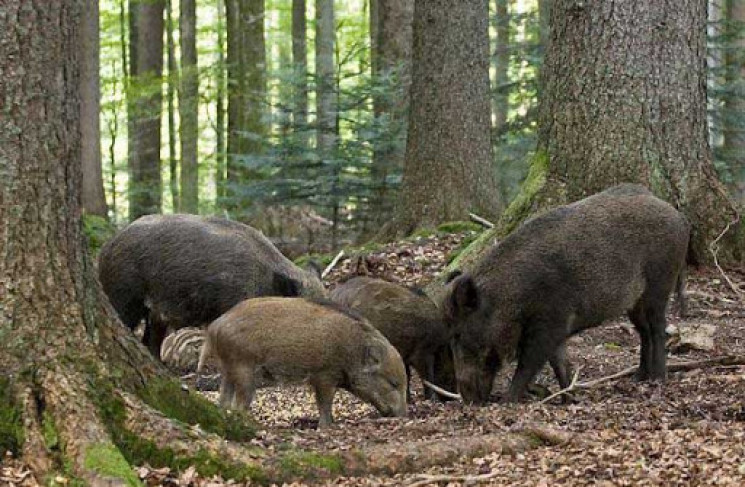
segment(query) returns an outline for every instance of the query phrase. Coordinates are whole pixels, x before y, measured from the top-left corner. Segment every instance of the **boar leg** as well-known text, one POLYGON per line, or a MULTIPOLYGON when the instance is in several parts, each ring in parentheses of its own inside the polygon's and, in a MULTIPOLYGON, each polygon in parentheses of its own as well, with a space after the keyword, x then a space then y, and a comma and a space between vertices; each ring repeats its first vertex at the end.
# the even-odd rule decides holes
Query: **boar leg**
POLYGON ((234 383, 233 379, 228 376, 225 372, 223 372, 220 387, 219 403, 221 407, 225 409, 229 409, 234 407, 235 397, 235 392, 234 383))
POLYGON ((549 358, 554 358, 557 348, 563 347, 563 340, 559 340, 546 331, 551 329, 550 325, 539 323, 534 323, 531 330, 526 331, 520 341, 517 368, 512 379, 506 401, 511 402, 517 402, 522 398, 530 384, 549 358))
POLYGON ((652 359, 653 348, 652 343, 652 336, 642 300, 640 300, 628 314, 630 320, 636 329, 640 337, 641 346, 640 349, 640 362, 638 370, 636 374, 636 379, 640 381, 648 380, 649 376, 649 370, 652 359))
POLYGON ((167 333, 167 327, 165 323, 155 318, 153 318, 152 315, 147 319, 142 341, 144 345, 148 348, 152 355, 160 360, 161 354, 161 346, 167 333))
MULTIPOLYGON (((561 389, 565 389, 569 387, 571 383, 571 367, 566 355, 566 342, 564 342, 554 351, 553 355, 549 358, 549 362, 559 383, 561 389)), ((573 398, 570 392, 562 394, 562 403, 567 404, 573 402, 573 398)))
POLYGON ((333 423, 332 412, 333 399, 336 391, 336 386, 328 381, 318 380, 311 381, 311 383, 314 388, 316 401, 319 412, 319 428, 324 428, 329 426, 333 423))
POLYGON ((244 408, 248 410, 253 399, 255 391, 255 367, 251 364, 241 364, 234 372, 235 381, 234 402, 234 407, 239 409, 244 408))
POLYGON ((665 330, 667 325, 665 314, 667 302, 667 294, 664 298, 651 301, 655 304, 647 307, 646 312, 650 330, 650 342, 651 348, 650 359, 647 370, 649 380, 665 382, 666 376, 666 337, 665 330))

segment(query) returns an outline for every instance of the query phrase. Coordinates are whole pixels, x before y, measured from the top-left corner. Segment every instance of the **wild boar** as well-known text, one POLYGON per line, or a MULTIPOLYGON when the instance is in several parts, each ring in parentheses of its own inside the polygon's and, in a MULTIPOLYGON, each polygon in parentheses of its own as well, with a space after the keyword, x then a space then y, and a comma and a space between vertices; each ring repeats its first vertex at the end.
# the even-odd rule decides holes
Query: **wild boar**
POLYGON ((219 218, 184 215, 153 215, 140 218, 125 228, 103 246, 99 258, 99 278, 108 297, 125 325, 134 329, 142 319, 147 318, 143 342, 156 357, 160 357, 160 348, 167 331, 188 327, 203 327, 246 298, 272 295, 291 296, 304 295, 324 297, 325 291, 318 276, 299 268, 281 254, 263 234, 244 224, 219 218))
MULTIPOLYGON (((437 306, 422 292, 379 279, 360 276, 351 279, 341 284, 331 292, 330 299, 359 313, 383 334, 398 351, 404 362, 407 374, 407 393, 410 398, 410 368, 413 367, 421 377, 447 390, 455 390, 455 379, 449 343, 448 330, 444 321, 444 316, 437 306), (441 362, 449 359, 449 368, 444 364, 437 364, 438 358, 441 362)), ((434 398, 434 392, 427 388, 427 397, 434 398)))
POLYGON ((380 332, 362 318, 329 302, 310 301, 302 298, 265 297, 243 301, 211 324, 207 330, 207 340, 200 356, 199 371, 209 355, 214 356, 222 373, 220 402, 223 407, 249 407, 258 381, 291 382, 308 380, 314 389, 320 414, 319 428, 332 423, 332 402, 337 388, 343 388, 373 405, 383 416, 406 416, 406 378, 403 363, 399 354, 380 332))
POLYGON ((562 388, 569 386, 569 372, 565 354, 565 342, 572 335, 626 312, 641 338, 640 363, 637 376, 639 380, 663 381, 666 377, 665 316, 669 295, 676 285, 681 301, 690 225, 683 215, 641 186, 624 184, 572 204, 555 209, 526 222, 503 241, 488 251, 469 273, 458 276, 448 284, 443 303, 453 334, 453 346, 458 386, 464 401, 485 402, 489 397, 494 376, 504 361, 517 357, 517 366, 506 398, 507 402, 518 401, 548 359, 562 388))

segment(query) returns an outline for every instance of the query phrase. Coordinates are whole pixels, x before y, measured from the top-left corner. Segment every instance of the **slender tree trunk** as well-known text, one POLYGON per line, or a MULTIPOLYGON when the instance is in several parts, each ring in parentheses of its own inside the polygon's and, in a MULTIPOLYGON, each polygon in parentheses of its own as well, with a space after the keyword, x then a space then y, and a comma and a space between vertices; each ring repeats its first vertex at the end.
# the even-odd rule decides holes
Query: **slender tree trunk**
POLYGON ((217 86, 216 95, 216 146, 215 150, 216 156, 216 172, 215 176, 217 203, 217 207, 224 206, 226 171, 225 121, 225 96, 227 80, 226 73, 224 27, 225 18, 224 5, 224 0, 217 0, 217 47, 218 59, 216 79, 217 86))
POLYGON ((497 137, 504 135, 505 131, 508 113, 509 81, 508 74, 508 70, 510 58, 510 31, 509 4, 509 0, 496 0, 496 29, 495 62, 495 93, 493 106, 494 128, 497 137))
POLYGON ((196 0, 180 0, 180 22, 181 74, 181 88, 179 92, 180 136, 181 148, 181 210, 190 213, 198 214, 198 106, 199 86, 196 41, 196 0))
POLYGON ((176 58, 174 34, 175 27, 173 19, 173 0, 166 0, 166 19, 167 59, 168 72, 167 85, 167 115, 169 159, 169 186, 171 194, 173 211, 177 212, 181 211, 181 201, 179 188, 177 143, 176 139, 177 133, 175 110, 176 112, 175 101, 176 92, 179 81, 179 70, 176 58))
MULTIPOLYGON (((280 136, 284 139, 288 137, 291 131, 292 125, 292 116, 295 92, 292 83, 288 83, 285 77, 289 75, 293 71, 292 56, 292 38, 289 43, 283 40, 278 45, 278 69, 283 79, 278 89, 278 102, 274 104, 277 108, 278 112, 276 115, 278 128, 280 136)), ((279 19, 278 26, 281 31, 292 31, 292 11, 283 8, 279 10, 279 19)))
POLYGON ((384 134, 377 142, 373 153, 372 176, 375 189, 371 209, 376 227, 387 219, 393 209, 394 195, 390 191, 388 181, 390 175, 402 170, 406 147, 407 118, 409 106, 409 91, 411 84, 412 29, 414 10, 414 0, 375 0, 371 5, 371 25, 373 61, 373 74, 378 81, 390 84, 383 92, 373 98, 375 117, 382 121, 384 134))
POLYGON ((326 159, 330 157, 335 148, 336 142, 335 130, 336 124, 335 66, 334 62, 335 42, 335 32, 334 5, 333 0, 316 0, 316 32, 315 45, 316 67, 316 101, 317 123, 317 145, 321 158, 326 159))
POLYGON ((492 219, 498 212, 495 180, 491 152, 490 129, 488 7, 485 1, 470 0, 454 3, 441 0, 416 0, 413 30, 413 74, 411 90, 411 105, 405 163, 396 224, 397 234, 407 234, 419 227, 433 227, 444 221, 467 219, 470 210, 492 219))
POLYGON ((726 59, 728 83, 732 91, 730 95, 726 97, 724 110, 727 114, 723 121, 723 131, 724 141, 722 150, 724 158, 728 161, 734 181, 735 196, 742 207, 745 207, 745 2, 736 0, 726 0, 726 12, 729 28, 728 36, 731 40, 726 59))
POLYGON ((229 74, 228 117, 228 152, 227 171, 230 205, 235 211, 244 211, 250 202, 242 195, 241 186, 257 175, 248 168, 253 159, 261 154, 266 129, 264 119, 266 88, 265 68, 266 64, 264 33, 264 0, 226 0, 229 74))
POLYGON ((134 118, 135 152, 130 169, 130 219, 135 219, 142 215, 161 212, 162 186, 160 167, 162 92, 160 84, 163 72, 164 0, 144 0, 134 4, 137 10, 135 32, 136 44, 131 53, 135 60, 136 70, 131 70, 134 74, 136 82, 134 102, 134 118))
MULTIPOLYGON (((529 215, 555 205, 573 201, 621 182, 641 182, 683 211, 693 224, 692 250, 700 261, 710 260, 709 244, 735 219, 735 210, 714 170, 707 136, 705 47, 706 21, 706 2, 689 0, 674 3, 656 2, 615 2, 608 0, 579 3, 572 0, 554 0, 551 21, 551 36, 544 61, 538 148, 527 179, 519 195, 502 218, 500 232, 508 231, 529 215)), ((720 258, 734 255, 730 252, 720 251, 720 258)))
POLYGON ((293 110, 293 126, 296 134, 303 134, 298 137, 298 142, 303 147, 307 146, 308 118, 307 46, 306 0, 292 0, 292 57, 294 68, 294 84, 295 88, 293 110))
POLYGON ((84 14, 81 24, 81 50, 83 54, 81 58, 81 130, 83 173, 82 204, 85 212, 107 218, 107 207, 104 192, 102 170, 102 162, 100 140, 100 98, 99 73, 100 69, 99 28, 98 2, 94 0, 86 0, 84 14))

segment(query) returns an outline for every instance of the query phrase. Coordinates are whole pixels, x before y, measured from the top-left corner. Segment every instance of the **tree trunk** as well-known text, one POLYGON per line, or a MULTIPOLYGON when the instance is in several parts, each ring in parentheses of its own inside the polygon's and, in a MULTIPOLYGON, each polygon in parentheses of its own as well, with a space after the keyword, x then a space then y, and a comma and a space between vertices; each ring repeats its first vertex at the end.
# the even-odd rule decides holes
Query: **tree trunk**
POLYGON ((217 46, 218 62, 216 80, 217 85, 216 94, 216 147, 215 151, 216 155, 216 173, 215 177, 216 191, 216 206, 219 208, 223 206, 225 194, 226 166, 225 123, 225 110, 224 105, 227 80, 226 75, 224 30, 225 15, 224 12, 224 0, 217 0, 217 46))
MULTIPOLYGON (((308 130, 308 95, 307 72, 307 37, 306 0, 292 0, 292 57, 294 68, 294 84, 293 123, 295 134, 307 134, 308 130)), ((303 148, 307 146, 307 139, 306 135, 302 135, 297 139, 303 148)))
POLYGON ((194 214, 198 213, 198 94, 199 86, 196 41, 196 0, 180 0, 180 18, 181 82, 179 96, 180 133, 181 153, 181 211, 194 214))
POLYGON ((723 119, 723 130, 724 142, 722 150, 724 158, 729 162, 734 180, 735 195, 741 206, 745 207, 745 3, 737 0, 727 0, 726 9, 729 42, 731 43, 725 61, 727 65, 727 77, 731 92, 726 98, 724 110, 727 114, 723 119))
POLYGON ((160 84, 163 73, 164 0, 141 0, 132 5, 136 10, 136 43, 131 49, 131 55, 135 60, 133 72, 135 85, 134 108, 134 118, 133 122, 135 151, 134 156, 131 160, 129 189, 130 209, 130 220, 146 214, 161 212, 161 202, 162 184, 160 168, 162 89, 160 84))
POLYGON ((226 0, 229 78, 228 89, 228 154, 227 171, 230 205, 234 211, 244 210, 250 202, 243 196, 240 187, 256 175, 255 171, 248 169, 252 159, 261 154, 265 132, 264 109, 266 90, 266 80, 265 76, 266 60, 264 34, 264 0, 226 0))
MULTIPOLYGON (((518 196, 501 219, 499 232, 506 233, 528 216, 556 205, 574 201, 621 182, 641 182, 683 211, 693 224, 692 250, 698 261, 710 261, 709 245, 735 220, 735 210, 714 170, 707 136, 705 59, 706 2, 689 0, 675 3, 655 2, 577 2, 573 0, 555 0, 552 7, 551 34, 542 71, 543 83, 539 121, 539 143, 529 174, 518 196)), ((729 254, 722 250, 720 259, 729 254)))
POLYGON ((85 212, 106 218, 108 216, 103 184, 101 151, 100 142, 100 114, 99 57, 100 53, 99 44, 99 17, 98 2, 94 0, 87 0, 81 25, 81 131, 83 171, 82 205, 85 212))
POLYGON ((373 99, 375 116, 381 121, 380 125, 383 130, 382 136, 378 138, 374 149, 372 168, 372 180, 375 188, 371 203, 371 211, 375 227, 387 220, 393 209, 393 196, 389 190, 388 178, 391 174, 402 171, 406 147, 406 129, 411 81, 412 28, 414 9, 414 0, 376 0, 371 6, 372 61, 373 75, 380 83, 386 83, 384 93, 377 92, 373 99))
POLYGON ((494 129, 497 137, 504 135, 508 112, 509 81, 508 76, 508 70, 510 58, 510 34, 508 0, 496 0, 496 30, 495 63, 495 90, 493 114, 494 114, 494 129))
POLYGON ((316 76, 317 147, 321 158, 325 160, 331 156, 336 144, 336 100, 335 89, 336 85, 334 56, 335 48, 335 33, 334 4, 333 0, 316 0, 316 36, 315 40, 316 76))
POLYGON ((488 8, 487 1, 470 0, 454 3, 441 0, 416 0, 413 29, 413 71, 407 144, 402 185, 397 213, 396 234, 407 234, 419 227, 433 227, 447 220, 467 220, 469 210, 491 219, 497 214, 496 184, 491 154, 490 125, 488 8))
POLYGON ((176 58, 174 34, 175 27, 173 19, 173 0, 166 0, 166 14, 167 64, 168 68, 167 89, 167 113, 169 168, 169 186, 171 194, 173 212, 179 212, 181 207, 179 187, 177 146, 176 137, 177 134, 175 110, 176 112, 175 101, 176 92, 179 81, 179 73, 178 64, 176 58))

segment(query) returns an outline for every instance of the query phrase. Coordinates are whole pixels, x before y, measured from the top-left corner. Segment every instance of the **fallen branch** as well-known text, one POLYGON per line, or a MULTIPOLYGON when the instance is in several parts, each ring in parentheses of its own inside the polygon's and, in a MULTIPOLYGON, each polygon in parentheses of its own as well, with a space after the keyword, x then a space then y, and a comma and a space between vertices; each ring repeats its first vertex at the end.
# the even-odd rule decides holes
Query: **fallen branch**
POLYGON ((424 379, 422 379, 423 384, 437 393, 448 398, 458 400, 462 400, 462 396, 459 394, 453 393, 446 390, 424 379))
POLYGON ((409 487, 419 487, 435 483, 444 483, 461 482, 465 485, 487 482, 495 478, 501 471, 495 471, 487 474, 475 475, 464 475, 460 476, 454 475, 429 475, 423 474, 416 477, 417 481, 406 485, 409 487))
POLYGON ((562 395, 571 391, 576 387, 580 371, 581 371, 582 367, 580 365, 575 372, 569 385, 565 388, 555 393, 550 395, 544 399, 538 404, 544 404, 548 402, 554 398, 562 395))
POLYGON ((335 256, 335 257, 331 262, 324 270, 321 274, 321 278, 325 278, 329 273, 336 265, 344 254, 345 253, 343 249, 335 256))
POLYGON ((469 218, 473 221, 489 229, 494 228, 495 225, 491 222, 473 213, 469 213, 469 218))
POLYGON ((727 233, 733 224, 737 224, 740 220, 739 212, 734 220, 727 224, 723 231, 714 239, 709 246, 709 248, 714 260, 714 264, 729 286, 735 293, 738 297, 743 298, 743 292, 734 283, 724 271, 718 261, 718 249, 719 251, 718 242, 727 233))

